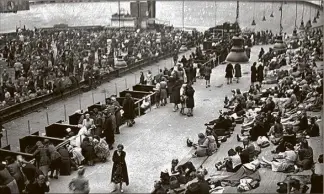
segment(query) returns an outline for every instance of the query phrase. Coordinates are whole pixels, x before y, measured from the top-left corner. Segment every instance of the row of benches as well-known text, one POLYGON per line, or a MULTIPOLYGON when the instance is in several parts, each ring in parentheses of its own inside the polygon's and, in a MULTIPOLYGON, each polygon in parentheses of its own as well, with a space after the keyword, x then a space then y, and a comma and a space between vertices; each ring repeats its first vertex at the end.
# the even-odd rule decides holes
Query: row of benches
MULTIPOLYGON (((32 154, 24 152, 28 146, 34 146, 38 140, 43 142, 46 139, 53 143, 57 149, 70 143, 70 139, 64 139, 68 135, 65 129, 69 128, 75 133, 73 134, 78 134, 79 131, 78 122, 83 113, 75 113, 69 116, 69 124, 65 124, 60 121, 57 122, 45 127, 45 136, 41 136, 40 132, 36 132, 19 139, 19 145, 20 151, 15 151, 11 150, 11 146, 8 145, 0 149, 0 161, 4 161, 7 156, 15 157, 20 154, 25 160, 30 161, 36 157, 32 154)), ((155 94, 154 90, 155 86, 149 85, 140 85, 138 84, 133 86, 133 90, 132 91, 128 89, 123 91, 119 93, 119 97, 116 98, 119 103, 122 104, 126 94, 129 93, 131 94, 135 101, 135 104, 139 106, 144 98, 148 96, 151 98, 151 103, 154 104, 155 102, 155 94)), ((88 107, 87 111, 91 111, 95 108, 99 108, 99 111, 102 106, 99 102, 88 107)))

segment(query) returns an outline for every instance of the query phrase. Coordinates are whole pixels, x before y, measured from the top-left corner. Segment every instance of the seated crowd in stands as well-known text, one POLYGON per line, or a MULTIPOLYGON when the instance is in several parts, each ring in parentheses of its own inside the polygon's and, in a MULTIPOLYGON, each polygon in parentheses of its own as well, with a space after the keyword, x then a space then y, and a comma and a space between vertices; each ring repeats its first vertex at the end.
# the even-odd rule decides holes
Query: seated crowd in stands
MULTIPOLYGON (((54 92, 62 92, 67 87, 77 83, 82 80, 86 81, 91 85, 100 79, 100 75, 104 73, 108 73, 114 70, 113 54, 122 55, 127 63, 131 64, 139 60, 161 55, 176 50, 180 47, 182 39, 175 39, 175 35, 179 31, 162 29, 164 32, 162 37, 158 38, 157 33, 140 31, 119 33, 118 31, 102 29, 82 30, 83 29, 63 30, 46 30, 42 29, 28 30, 24 28, 18 29, 15 35, 4 35, 3 39, 6 43, 0 53, 0 57, 5 60, 9 68, 14 68, 14 79, 9 75, 10 71, 5 69, 2 73, 2 77, 0 89, 0 108, 10 106, 16 103, 20 103, 33 98, 54 92), (107 45, 107 39, 111 40, 111 45, 107 45), (108 46, 111 48, 109 51, 108 46)), ((189 40, 194 38, 187 33, 183 32, 182 37, 189 40)))

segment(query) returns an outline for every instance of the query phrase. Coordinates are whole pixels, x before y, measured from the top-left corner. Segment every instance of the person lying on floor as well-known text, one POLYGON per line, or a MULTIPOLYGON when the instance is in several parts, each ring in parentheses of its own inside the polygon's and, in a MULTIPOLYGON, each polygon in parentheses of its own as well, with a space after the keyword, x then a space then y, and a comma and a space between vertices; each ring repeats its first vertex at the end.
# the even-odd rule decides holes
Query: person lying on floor
POLYGON ((294 169, 294 165, 295 165, 297 159, 297 155, 294 150, 294 146, 290 143, 286 142, 288 143, 285 143, 285 151, 281 153, 276 156, 274 156, 272 161, 267 160, 265 157, 262 157, 262 161, 266 164, 264 165, 270 165, 273 172, 287 172, 292 171, 289 169, 294 169))
POLYGON ((193 157, 204 157, 210 155, 212 155, 217 149, 217 145, 215 139, 214 140, 213 136, 206 136, 202 133, 199 133, 198 136, 198 143, 193 145, 195 147, 196 151, 193 155, 193 157))
POLYGON ((234 149, 230 149, 228 152, 228 157, 224 158, 224 161, 216 163, 215 166, 218 171, 223 170, 221 169, 225 167, 227 172, 237 172, 237 171, 242 165, 241 157, 239 155, 234 149))
POLYGON ((313 158, 313 150, 308 144, 307 140, 305 139, 303 139, 302 142, 297 145, 296 151, 298 156, 297 159, 297 161, 295 167, 295 171, 296 173, 304 170, 310 170, 314 163, 313 158))
MULTIPOLYGON (((206 126, 211 125, 213 125, 212 129, 216 130, 217 129, 223 129, 225 131, 229 131, 234 129, 233 127, 233 123, 234 123, 232 119, 228 116, 230 115, 225 114, 225 116, 221 111, 221 113, 218 119, 213 120, 208 123, 205 124, 206 126)), ((219 135, 221 134, 216 134, 219 135)))
MULTIPOLYGON (((180 181, 184 184, 188 182, 189 181, 193 180, 195 178, 194 174, 196 171, 196 169, 192 163, 192 162, 189 161, 181 165, 179 165, 179 163, 178 159, 173 159, 171 163, 171 176, 176 176, 178 180, 182 180, 180 181)), ((162 182, 165 182, 169 180, 169 178, 166 180, 162 182)))
MULTIPOLYGON (((267 136, 267 132, 264 127, 264 123, 260 121, 256 121, 253 125, 251 129, 249 130, 249 134, 247 138, 252 141, 256 141, 259 137, 264 136, 268 137, 267 136)), ((237 141, 241 142, 240 141, 244 138, 238 134, 237 135, 237 141)))

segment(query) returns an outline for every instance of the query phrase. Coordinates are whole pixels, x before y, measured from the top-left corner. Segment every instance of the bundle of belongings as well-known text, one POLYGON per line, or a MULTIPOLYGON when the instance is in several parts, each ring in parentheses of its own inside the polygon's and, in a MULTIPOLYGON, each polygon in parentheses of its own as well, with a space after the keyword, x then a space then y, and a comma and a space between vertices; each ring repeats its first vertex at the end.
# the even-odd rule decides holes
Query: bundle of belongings
POLYGON ((211 178, 207 181, 211 184, 211 188, 224 187, 228 186, 237 187, 237 190, 240 192, 248 191, 254 189, 258 187, 261 180, 260 174, 259 174, 258 170, 260 166, 260 161, 257 159, 251 162, 243 164, 235 173, 227 177, 219 179, 220 178, 211 178))

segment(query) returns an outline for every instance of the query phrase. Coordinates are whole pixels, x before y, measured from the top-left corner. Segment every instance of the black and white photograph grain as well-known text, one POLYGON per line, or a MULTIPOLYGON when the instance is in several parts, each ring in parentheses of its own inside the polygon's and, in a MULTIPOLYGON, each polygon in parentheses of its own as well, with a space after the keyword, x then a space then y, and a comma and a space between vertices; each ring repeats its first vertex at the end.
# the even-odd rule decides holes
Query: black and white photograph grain
POLYGON ((0 0, 0 194, 106 194, 110 193, 149 194, 220 194, 224 193, 299 194, 323 194, 323 115, 323 48, 324 0, 0 0))

